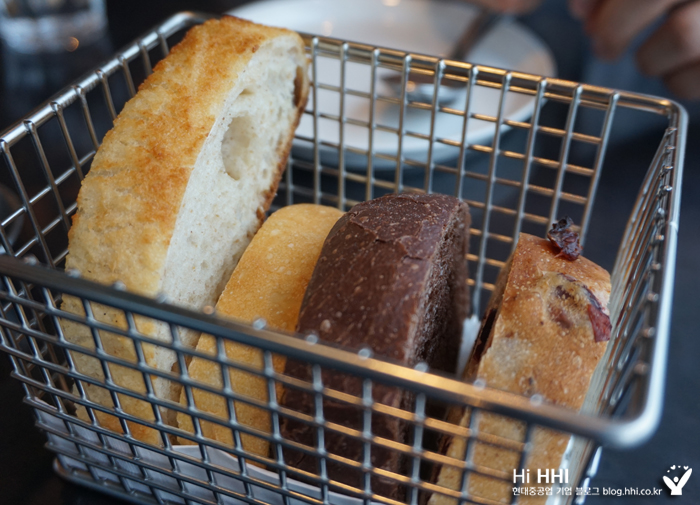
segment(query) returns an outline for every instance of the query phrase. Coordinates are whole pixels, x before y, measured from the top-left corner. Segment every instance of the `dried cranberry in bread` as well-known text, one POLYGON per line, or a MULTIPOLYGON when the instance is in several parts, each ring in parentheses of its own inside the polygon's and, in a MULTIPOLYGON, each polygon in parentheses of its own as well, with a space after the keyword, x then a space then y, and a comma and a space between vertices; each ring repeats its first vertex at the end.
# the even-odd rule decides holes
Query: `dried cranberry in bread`
MULTIPOLYGON (((422 362, 441 370, 454 372, 463 322, 468 310, 466 259, 470 219, 467 205, 455 198, 444 195, 397 195, 393 194, 359 204, 338 221, 326 240, 303 301, 297 330, 303 333, 316 333, 321 341, 356 349, 370 347, 375 357, 384 358, 409 366, 422 362)), ((355 406, 324 400, 323 405, 325 420, 353 429, 363 429, 363 411, 355 406)), ((330 453, 357 462, 363 461, 363 443, 347 436, 325 430, 325 448, 330 453)), ((402 443, 407 443, 407 425, 392 417, 374 414, 372 418, 372 431, 377 436, 402 443)), ((283 437, 313 448, 317 446, 317 428, 283 417, 282 432, 283 437)), ((324 369, 322 375, 325 387, 357 396, 362 396, 362 382, 360 378, 324 369)), ((412 409, 413 396, 397 388, 373 384, 373 398, 377 402, 397 408, 412 409)), ((404 463, 399 453, 373 445, 371 451, 371 465, 391 472, 404 473, 404 463)), ((282 406, 307 414, 314 414, 314 396, 289 387, 284 390, 282 406)), ((364 485, 361 471, 327 460, 328 478, 363 489, 364 485)), ((318 458, 299 451, 285 450, 285 460, 290 466, 318 474, 318 458)), ((400 500, 405 491, 395 480, 372 477, 372 492, 400 500)), ((308 380, 312 377, 309 364, 288 360, 285 374, 308 380)))
MULTIPOLYGON (((481 380, 489 387, 529 396, 540 394, 545 401, 575 410, 582 408, 594 372, 605 351, 610 335, 610 322, 607 311, 610 288, 609 274, 605 270, 581 256, 572 261, 561 255, 559 249, 546 240, 522 233, 516 248, 500 275, 486 313, 482 327, 464 373, 465 381, 481 380)), ((538 427, 533 433, 532 446, 526 466, 536 477, 537 469, 559 468, 571 436, 538 427)), ((519 453, 474 441, 475 446, 470 463, 512 475, 515 468, 519 473, 519 453)), ((473 473, 468 477, 467 491, 472 495, 502 503, 511 503, 513 483, 473 473)), ((476 426, 480 434, 490 434, 512 440, 523 441, 524 423, 489 413, 479 412, 476 426)), ((454 467, 444 466, 437 471, 436 484, 453 490, 461 489, 461 471, 454 467)), ((466 439, 445 437, 442 444, 444 453, 459 460, 465 460, 466 439)), ((471 411, 454 408, 449 414, 450 421, 464 427, 471 423, 471 411)), ((429 505, 457 505, 457 500, 435 492, 430 498, 429 505)), ((518 503, 543 503, 548 496, 521 496, 518 503)))

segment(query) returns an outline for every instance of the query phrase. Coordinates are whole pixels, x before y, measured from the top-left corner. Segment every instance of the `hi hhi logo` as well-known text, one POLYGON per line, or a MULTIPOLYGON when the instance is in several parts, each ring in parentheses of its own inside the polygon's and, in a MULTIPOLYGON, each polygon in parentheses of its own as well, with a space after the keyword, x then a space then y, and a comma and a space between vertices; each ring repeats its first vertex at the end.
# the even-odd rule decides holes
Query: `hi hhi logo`
MULTIPOLYGON (((682 489, 687 482, 693 470, 687 466, 682 467, 685 472, 681 477, 675 476, 672 479, 667 476, 663 476, 663 479, 668 488, 671 490, 671 495, 682 495, 682 489)), ((672 465, 668 471, 667 469, 667 473, 669 473, 673 470, 681 470, 681 465, 672 465)))
MULTIPOLYGON (((562 484, 567 484, 569 477, 568 469, 537 469, 537 484, 553 484, 557 483, 562 484)), ((518 474, 514 468, 513 473, 513 482, 517 484, 519 479, 522 484, 530 483, 530 469, 523 470, 518 474)))

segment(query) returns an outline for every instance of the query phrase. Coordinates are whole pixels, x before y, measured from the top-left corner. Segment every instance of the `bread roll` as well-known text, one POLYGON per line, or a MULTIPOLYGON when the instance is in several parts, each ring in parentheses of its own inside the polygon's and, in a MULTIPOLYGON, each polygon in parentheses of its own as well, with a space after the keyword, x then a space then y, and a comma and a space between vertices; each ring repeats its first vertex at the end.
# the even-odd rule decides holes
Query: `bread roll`
MULTIPOLYGON (((255 236, 243 255, 216 306, 218 315, 249 322, 262 317, 270 328, 291 332, 295 330, 303 297, 326 236, 343 212, 336 209, 318 205, 300 204, 282 208, 270 216, 255 236)), ((259 376, 229 367, 230 382, 233 392, 263 401, 268 401, 268 382, 259 376)), ((271 433, 271 418, 267 411, 242 402, 235 402, 235 414, 239 423, 267 433, 271 433)), ((192 379, 217 387, 223 387, 221 368, 215 362, 195 357, 187 368, 192 379)), ((263 353, 259 349, 226 340, 225 345, 226 355, 233 360, 252 367, 263 369, 263 353)), ((195 404, 199 410, 211 413, 228 420, 229 416, 225 398, 196 388, 192 388, 195 404)), ((206 437, 233 446, 233 433, 231 428, 206 421, 200 421, 202 433, 206 437)), ((241 441, 245 451, 268 457, 269 445, 265 439, 242 433, 241 441)), ((197 345, 197 350, 215 355, 217 351, 216 338, 203 334, 197 345)), ((179 427, 194 434, 192 417, 180 412, 177 417, 179 427)), ((273 355, 273 365, 278 372, 284 371, 285 356, 273 355)), ((183 390, 180 403, 188 404, 183 390)), ((192 444, 189 440, 180 438, 182 444, 192 444)))
MULTIPOLYGON (((437 369, 454 373, 461 334, 462 323, 468 311, 466 259, 470 219, 467 205, 455 198, 444 195, 404 195, 386 196, 357 205, 339 220, 327 238, 307 290, 299 317, 298 330, 303 333, 316 333, 321 341, 355 349, 365 346, 371 348, 377 358, 384 358, 409 366, 424 362, 437 369)), ((324 419, 352 429, 363 430, 363 410, 353 405, 323 400, 324 419)), ((328 452, 358 462, 363 462, 363 442, 325 429, 325 447, 328 452)), ((394 417, 374 414, 372 418, 372 430, 375 435, 401 443, 407 443, 407 424, 394 417)), ((317 428, 283 417, 281 429, 283 437, 303 444, 314 450, 317 446, 317 428)), ((362 379, 324 368, 322 375, 324 387, 362 397, 362 379)), ((373 397, 377 402, 397 408, 413 409, 413 395, 397 388, 373 384, 373 397)), ((377 468, 400 473, 404 472, 404 461, 398 452, 372 445, 371 462, 377 468)), ((315 416, 314 396, 290 387, 285 389, 281 403, 284 407, 315 416)), ((328 478, 363 489, 364 485, 361 471, 327 460, 328 478)), ((291 466, 313 473, 318 473, 317 457, 289 449, 285 451, 285 461, 291 466)), ((400 501, 405 491, 396 481, 386 478, 372 478, 372 491, 400 501)), ((288 360, 285 374, 306 380, 312 379, 309 364, 288 360)))
MULTIPOLYGON (((303 41, 295 32, 258 25, 229 16, 192 28, 185 37, 158 65, 125 107, 106 136, 79 191, 78 206, 69 235, 69 253, 65 267, 79 270, 84 277, 105 284, 122 281, 128 290, 149 297, 162 292, 171 303, 196 310, 215 303, 249 241, 261 223, 275 193, 308 92, 307 65, 303 41)), ((99 334, 106 353, 136 363, 133 341, 104 331, 99 334)), ((113 382, 141 394, 147 392, 142 372, 110 364, 113 382)), ((177 360, 174 351, 144 343, 144 357, 149 366, 169 373, 177 360)), ((151 404, 126 395, 118 396, 124 412, 149 421, 155 420, 151 404)), ((87 327, 63 320, 63 331, 70 342, 92 349, 95 341, 87 327)), ((137 330, 153 339, 171 342, 168 325, 136 317, 137 330)), ((78 372, 104 380, 99 361, 73 351, 72 356, 78 372)), ((166 379, 153 377, 152 384, 158 398, 179 401, 179 385, 166 379)), ((125 329, 125 315, 108 307, 93 306, 96 319, 125 329)), ((138 439, 160 444, 158 432, 137 423, 129 423, 132 434, 138 439)), ((113 406, 108 390, 85 383, 89 399, 106 406, 113 406)), ((81 301, 66 296, 62 308, 67 311, 83 315, 81 301)), ((116 417, 96 412, 101 424, 117 431, 122 429, 116 417)), ((194 347, 199 333, 182 330, 179 336, 185 345, 194 347)), ((174 423, 174 411, 162 410, 165 422, 174 423)))
MULTIPOLYGON (((584 257, 570 261, 559 254, 547 240, 521 233, 516 249, 500 275, 486 313, 483 325, 464 374, 465 381, 482 380, 488 387, 529 396, 540 394, 545 401, 575 410, 582 408, 595 370, 605 351, 610 334, 610 325, 607 307, 610 291, 609 273, 584 257)), ((538 427, 533 434, 532 445, 526 467, 531 470, 531 485, 542 488, 545 484, 536 484, 537 470, 559 469, 570 439, 569 435, 538 427)), ((512 475, 514 469, 520 474, 519 453, 479 442, 473 442, 475 446, 470 463, 512 475)), ((501 503, 511 503, 513 486, 522 487, 522 483, 506 482, 472 472, 468 477, 467 490, 471 495, 501 503)), ((525 432, 524 422, 485 412, 479 412, 476 423, 478 434, 488 434, 522 442, 525 432)), ((438 473, 437 484, 453 490, 460 490, 462 472, 455 467, 443 466, 438 473)), ((466 439, 445 437, 443 443, 445 454, 458 460, 465 460, 466 439)), ((472 411, 454 408, 449 415, 450 421, 464 427, 469 426, 472 411)), ((429 505, 456 505, 458 500, 436 493, 430 497, 429 505)), ((543 503, 548 496, 520 496, 518 503, 543 503)))

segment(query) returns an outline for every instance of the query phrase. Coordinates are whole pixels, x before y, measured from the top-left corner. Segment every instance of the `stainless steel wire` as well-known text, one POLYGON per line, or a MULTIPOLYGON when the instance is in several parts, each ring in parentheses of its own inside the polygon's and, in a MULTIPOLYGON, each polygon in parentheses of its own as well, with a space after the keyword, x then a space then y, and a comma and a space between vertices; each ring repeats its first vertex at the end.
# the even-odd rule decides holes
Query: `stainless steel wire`
POLYGON ((311 124, 312 137, 299 134, 275 206, 304 202, 331 204, 344 211, 358 202, 394 191, 447 191, 469 202, 474 216, 469 262, 474 313, 479 312, 520 232, 534 226, 543 231, 565 206, 578 212, 583 237, 587 233, 609 139, 621 110, 631 110, 668 121, 625 230, 612 276, 611 313, 613 340, 605 357, 596 411, 579 414, 553 405, 374 358, 367 351, 353 352, 324 346, 311 336, 300 338, 271 331, 261 321, 249 326, 216 318, 209 310, 199 314, 125 292, 122 286, 99 286, 63 270, 70 220, 76 209, 75 195, 101 140, 98 133, 113 122, 125 97, 134 96, 140 78, 151 74, 157 51, 163 54, 186 29, 206 19, 206 15, 184 13, 174 16, 5 131, 0 137, 3 165, 0 175, 13 183, 22 205, 0 223, 0 237, 5 254, 0 255, 0 349, 7 353, 51 449, 57 454, 56 469, 68 479, 138 503, 221 503, 228 500, 258 505, 299 502, 318 505, 336 503, 338 493, 357 498, 358 503, 400 503, 373 490, 374 478, 390 479, 405 488, 407 504, 417 505, 427 493, 441 492, 460 503, 495 503, 469 493, 470 474, 513 484, 505 472, 473 463, 474 447, 484 443, 515 453, 522 468, 527 460, 534 430, 548 428, 576 435, 584 444, 575 485, 586 487, 595 473, 601 444, 625 448, 642 442, 654 431, 660 417, 666 365, 687 117, 680 106, 669 100, 311 35, 303 35, 312 64, 312 93, 304 119, 311 124), (430 104, 409 101, 405 79, 415 71, 441 78, 465 81, 463 108, 437 106, 437 84, 430 104), (476 419, 484 412, 519 420, 525 428, 521 440, 480 433, 476 419), (233 391, 228 371, 236 369, 261 378, 267 384, 267 402, 233 391), (275 393, 279 385, 300 389, 315 398, 312 415, 280 406, 275 393), (210 360, 221 368, 221 387, 198 382, 187 374, 187 362, 194 357, 210 360), (226 356, 224 344, 230 340, 262 350, 264 367, 244 366, 226 356), (286 418, 311 425, 317 432, 313 448, 283 438, 281 426, 286 418), (309 381, 280 374, 272 365, 275 353, 313 364, 309 381), (412 391, 414 402, 406 409, 381 404, 373 396, 378 384, 412 391), (182 330, 208 333, 216 339, 218 352, 211 356, 185 347, 178 336, 182 330), (240 422, 234 405, 241 402, 270 412, 271 432, 240 422), (362 445, 360 462, 326 451, 324 438, 339 434, 362 445), (178 370, 164 372, 147 365, 144 346, 157 346, 177 354, 178 370), (433 465, 451 465, 461 472, 460 490, 440 488, 425 473, 433 465), (356 429, 326 420, 327 402, 341 403, 355 408, 361 421, 356 429), (397 451, 407 463, 403 475, 372 466, 371 453, 377 449, 397 451), (409 428, 410 435, 404 442, 375 434, 375 416, 390 416, 409 428), (356 377, 363 386, 357 395, 328 388, 323 378, 328 369, 356 377), (429 441, 443 435, 466 438, 466 453, 462 461, 442 454, 429 441), (117 357, 106 351, 102 336, 106 331, 134 342, 135 361, 117 357), (196 407, 194 389, 225 398, 227 418, 217 417, 196 407), (506 114, 507 101, 516 95, 533 97, 532 119, 515 121, 506 114), (452 425, 433 413, 436 405, 471 409, 469 427, 452 425), (317 475, 289 466, 285 454, 290 448, 319 458, 317 475), (182 384, 183 404, 156 397, 152 382, 156 378, 182 384), (62 327, 67 320, 89 327, 93 349, 68 341, 62 327), (144 391, 128 389, 113 379, 113 367, 136 369, 143 380, 144 391), (484 88, 498 94, 498 107, 490 114, 474 112, 474 93, 484 88), (400 96, 384 96, 377 84, 384 72, 400 73, 404 84, 400 96), (153 420, 140 419, 123 409, 124 398, 136 398, 150 403, 153 420), (171 340, 165 343, 139 330, 139 318, 169 327, 171 340), (218 424, 232 431, 232 446, 204 437, 203 423, 218 424), (322 60, 336 61, 340 71, 338 85, 321 82, 317 69, 322 60), (98 361, 104 378, 81 374, 73 357, 79 353, 98 361), (93 313, 98 305, 118 309, 127 321, 120 327, 103 322, 93 313), (268 457, 245 451, 243 435, 266 439, 272 449, 268 457), (577 131, 577 116, 595 110, 601 117, 598 132, 577 131), (445 116, 458 117, 462 127, 455 138, 441 136, 436 125, 445 116), (162 446, 147 445, 133 435, 134 425, 158 430, 162 446), (353 89, 351 64, 368 67, 368 89, 353 89), (165 414, 174 412, 192 418, 192 433, 167 424, 165 414), (17 219, 28 219, 30 233, 11 243, 7 231, 17 219), (367 129, 367 147, 352 145, 346 132, 348 127, 367 129), (547 107, 567 107, 564 124, 545 123, 547 107), (494 127, 490 139, 476 141, 466 133, 481 123, 494 127), (81 299, 83 316, 60 309, 64 295, 81 299), (367 117, 358 119, 349 114, 351 99, 368 100, 367 117), (501 143, 508 129, 525 136, 521 151, 501 143), (353 487, 335 479, 332 466, 361 476, 353 487), (426 131, 414 131, 407 118, 416 111, 429 117, 426 131), (91 401, 88 388, 107 389, 112 407, 91 401), (337 95, 337 112, 321 109, 320 92, 337 95), (595 151, 588 163, 575 158, 574 143, 589 146, 595 151), (396 136, 396 150, 386 151, 376 141, 383 133, 396 136), (414 138, 427 144, 424 159, 406 147, 414 138), (538 148, 547 138, 559 142, 558 156, 538 148), (337 143, 321 133, 328 121, 338 126, 337 143), (107 428, 99 420, 109 414, 117 419, 121 434, 107 428), (316 484, 317 494, 302 491, 297 480, 316 484), (398 113, 393 124, 380 110, 396 106, 398 113), (182 452, 174 438, 193 444, 196 452, 182 452), (453 161, 438 156, 438 147, 453 149, 453 161), (583 181, 580 191, 567 186, 570 176, 583 181), (63 164, 52 161, 57 149, 66 152, 63 164), (222 465, 219 453, 231 455, 231 466, 222 465), (105 112, 101 117, 94 100, 102 100, 105 112), (110 77, 123 75, 123 89, 110 77), (366 161, 358 170, 355 155, 366 161), (87 417, 74 416, 78 405, 87 417), (438 189, 439 179, 453 181, 438 189), (547 204, 532 206, 541 197, 547 204))

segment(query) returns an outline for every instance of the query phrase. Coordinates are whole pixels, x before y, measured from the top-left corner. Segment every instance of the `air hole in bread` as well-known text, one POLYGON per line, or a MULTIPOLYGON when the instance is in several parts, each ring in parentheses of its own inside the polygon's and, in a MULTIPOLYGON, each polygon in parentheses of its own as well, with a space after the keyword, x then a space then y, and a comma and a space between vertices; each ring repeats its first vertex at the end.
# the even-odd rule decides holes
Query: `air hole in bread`
MULTIPOLYGON (((246 168, 252 166, 255 156, 255 149, 256 145, 259 141, 255 123, 250 115, 241 115, 232 119, 230 124, 223 137, 221 147, 221 154, 225 171, 233 179, 239 181, 246 170, 246 168)), ((249 92, 246 90, 242 94, 249 92)))

